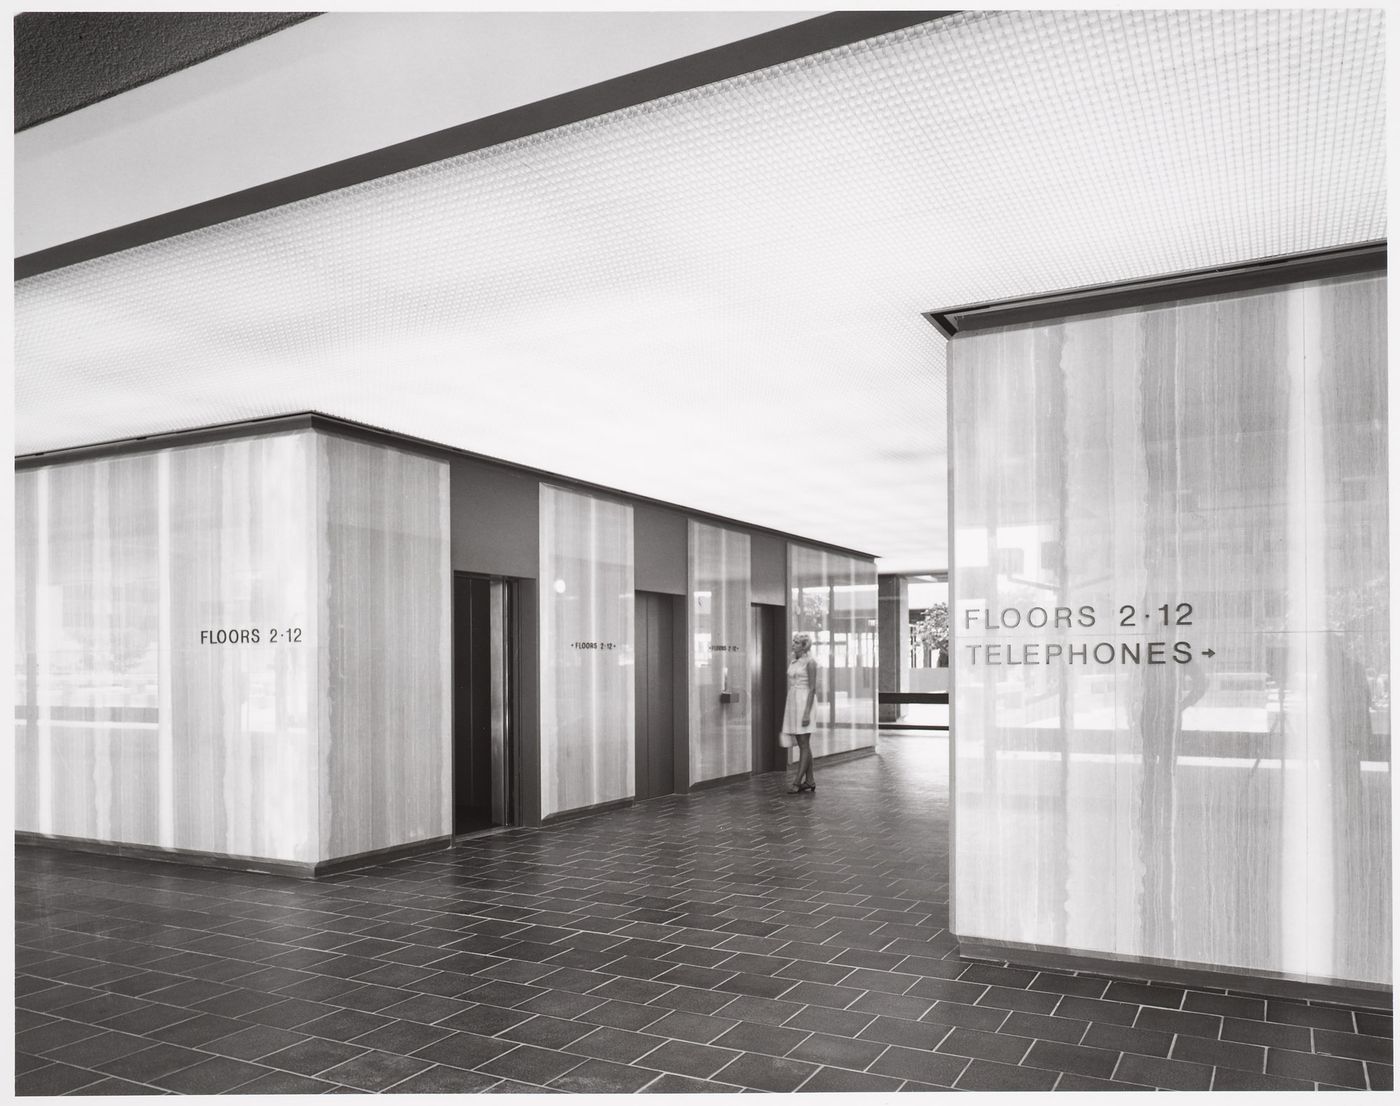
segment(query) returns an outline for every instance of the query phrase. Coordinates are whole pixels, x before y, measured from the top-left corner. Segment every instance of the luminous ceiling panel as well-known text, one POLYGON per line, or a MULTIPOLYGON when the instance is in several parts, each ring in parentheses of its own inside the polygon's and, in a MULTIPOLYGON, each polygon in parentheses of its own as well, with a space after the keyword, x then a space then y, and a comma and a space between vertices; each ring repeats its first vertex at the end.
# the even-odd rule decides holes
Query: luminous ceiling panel
POLYGON ((882 555, 886 571, 945 565, 944 344, 920 311, 1384 238, 1382 13, 1341 10, 968 13, 24 281, 17 286, 17 451, 21 453, 312 409, 882 555))

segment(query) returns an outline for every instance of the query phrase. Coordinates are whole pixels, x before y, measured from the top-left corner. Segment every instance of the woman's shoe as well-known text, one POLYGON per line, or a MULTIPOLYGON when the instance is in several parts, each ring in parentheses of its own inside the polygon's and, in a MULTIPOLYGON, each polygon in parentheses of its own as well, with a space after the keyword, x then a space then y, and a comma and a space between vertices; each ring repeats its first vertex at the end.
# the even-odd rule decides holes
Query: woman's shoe
POLYGON ((786 794, 792 795, 801 793, 806 788, 798 786, 788 787, 786 794))
POLYGON ((816 788, 815 783, 799 786, 798 791, 806 791, 815 792, 816 788))

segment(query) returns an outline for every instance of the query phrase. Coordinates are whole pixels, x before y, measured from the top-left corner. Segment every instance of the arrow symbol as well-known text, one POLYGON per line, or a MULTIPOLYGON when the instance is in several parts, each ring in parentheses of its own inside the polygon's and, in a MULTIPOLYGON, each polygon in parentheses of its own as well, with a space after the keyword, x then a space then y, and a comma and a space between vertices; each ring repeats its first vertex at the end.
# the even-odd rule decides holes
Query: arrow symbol
POLYGON ((1212 657, 1215 655, 1215 651, 1212 649, 1207 649, 1202 651, 1202 655, 1208 657, 1212 657))

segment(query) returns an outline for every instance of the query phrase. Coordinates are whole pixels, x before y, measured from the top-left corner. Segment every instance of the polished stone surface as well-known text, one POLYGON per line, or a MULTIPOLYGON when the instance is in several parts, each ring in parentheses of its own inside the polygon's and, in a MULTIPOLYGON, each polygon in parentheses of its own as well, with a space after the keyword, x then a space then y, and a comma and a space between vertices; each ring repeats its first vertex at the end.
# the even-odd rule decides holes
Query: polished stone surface
POLYGON ((947 930, 947 739, 889 733, 874 756, 819 769, 816 795, 785 796, 780 773, 552 826, 476 838, 452 851, 312 882, 21 848, 16 860, 17 1092, 27 1094, 373 1091, 850 1091, 968 1089, 1287 1089, 1391 1087, 1391 1013, 1103 976, 1035 971, 959 959, 947 930))

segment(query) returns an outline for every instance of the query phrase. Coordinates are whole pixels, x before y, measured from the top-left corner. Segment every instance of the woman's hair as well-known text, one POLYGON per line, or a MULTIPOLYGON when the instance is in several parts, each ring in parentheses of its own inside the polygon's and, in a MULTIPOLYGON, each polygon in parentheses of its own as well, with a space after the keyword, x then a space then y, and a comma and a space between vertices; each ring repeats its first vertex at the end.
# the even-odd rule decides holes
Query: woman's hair
POLYGON ((806 645, 810 648, 812 641, 811 635, 804 632, 797 632, 792 635, 792 644, 796 645, 800 643, 806 645))

